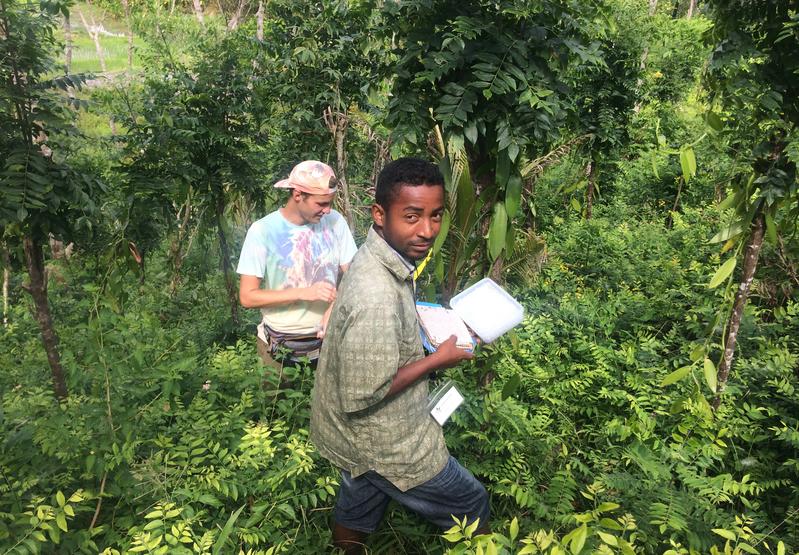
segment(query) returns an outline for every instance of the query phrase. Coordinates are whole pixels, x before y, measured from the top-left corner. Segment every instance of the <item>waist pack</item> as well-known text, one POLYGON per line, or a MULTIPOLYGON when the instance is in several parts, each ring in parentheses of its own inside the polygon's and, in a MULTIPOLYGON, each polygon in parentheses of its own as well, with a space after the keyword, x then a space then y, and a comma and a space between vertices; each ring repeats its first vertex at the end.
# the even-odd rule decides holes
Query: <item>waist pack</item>
POLYGON ((289 334, 276 331, 264 325, 264 328, 267 333, 269 340, 268 344, 270 355, 280 357, 282 350, 288 351, 288 356, 289 360, 296 360, 305 357, 315 361, 319 356, 322 340, 313 335, 305 334, 289 334))

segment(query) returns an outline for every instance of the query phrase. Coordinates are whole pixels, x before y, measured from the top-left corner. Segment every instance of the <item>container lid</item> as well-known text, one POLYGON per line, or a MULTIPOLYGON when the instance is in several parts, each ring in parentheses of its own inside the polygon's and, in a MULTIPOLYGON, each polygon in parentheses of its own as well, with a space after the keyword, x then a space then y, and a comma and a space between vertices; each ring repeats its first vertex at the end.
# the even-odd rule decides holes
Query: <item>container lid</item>
POLYGON ((490 278, 484 278, 455 296, 450 301, 450 306, 471 329, 486 343, 490 343, 521 322, 524 316, 524 309, 516 300, 490 278))

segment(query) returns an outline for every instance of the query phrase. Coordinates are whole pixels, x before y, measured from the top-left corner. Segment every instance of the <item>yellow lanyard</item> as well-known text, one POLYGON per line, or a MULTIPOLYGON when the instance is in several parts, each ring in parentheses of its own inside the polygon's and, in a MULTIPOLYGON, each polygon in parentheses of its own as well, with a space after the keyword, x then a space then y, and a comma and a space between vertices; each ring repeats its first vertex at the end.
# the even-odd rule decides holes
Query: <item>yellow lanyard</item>
POLYGON ((432 247, 427 255, 419 265, 415 269, 413 273, 413 277, 414 283, 424 270, 427 264, 433 256, 433 252, 432 247))

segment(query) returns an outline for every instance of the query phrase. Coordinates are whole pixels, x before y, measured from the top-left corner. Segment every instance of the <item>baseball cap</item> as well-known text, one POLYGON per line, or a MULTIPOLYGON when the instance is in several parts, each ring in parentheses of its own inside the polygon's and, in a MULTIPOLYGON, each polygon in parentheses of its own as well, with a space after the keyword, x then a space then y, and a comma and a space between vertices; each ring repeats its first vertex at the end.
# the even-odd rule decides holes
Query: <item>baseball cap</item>
POLYGON ((337 189, 336 184, 336 177, 331 167, 322 162, 314 160, 307 160, 298 164, 292 169, 288 178, 277 182, 274 186, 277 188, 296 189, 302 192, 313 194, 326 194, 335 193, 337 189))

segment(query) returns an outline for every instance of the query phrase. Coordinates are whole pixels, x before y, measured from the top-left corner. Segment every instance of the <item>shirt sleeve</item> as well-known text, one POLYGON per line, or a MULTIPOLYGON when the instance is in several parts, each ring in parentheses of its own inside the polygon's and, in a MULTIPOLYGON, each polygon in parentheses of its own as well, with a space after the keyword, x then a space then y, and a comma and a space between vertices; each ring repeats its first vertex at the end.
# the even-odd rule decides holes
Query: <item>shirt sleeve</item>
POLYGON ((339 266, 349 264, 357 251, 357 247, 349 227, 346 222, 345 218, 341 217, 338 221, 336 227, 336 233, 339 250, 339 266))
POLYGON ((241 275, 249 275, 263 278, 265 274, 267 258, 267 250, 260 227, 255 222, 248 230, 242 248, 236 272, 241 275))
POLYGON ((382 401, 388 393, 398 369, 399 359, 399 320, 397 316, 383 307, 361 307, 349 315, 338 346, 339 372, 339 390, 341 405, 345 412, 357 412, 368 408, 382 401))

